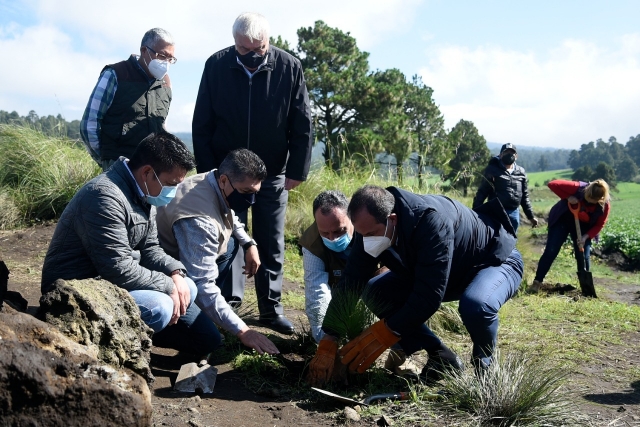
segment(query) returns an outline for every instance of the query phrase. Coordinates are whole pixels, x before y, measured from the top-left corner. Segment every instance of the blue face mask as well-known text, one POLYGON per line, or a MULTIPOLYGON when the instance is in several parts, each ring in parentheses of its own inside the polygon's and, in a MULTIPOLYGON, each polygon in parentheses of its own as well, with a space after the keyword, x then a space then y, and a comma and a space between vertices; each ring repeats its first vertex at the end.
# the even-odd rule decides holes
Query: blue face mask
POLYGON ((324 244, 327 248, 335 252, 342 252, 349 246, 351 239, 348 232, 345 232, 342 236, 334 240, 330 240, 326 238, 321 236, 324 244))
POLYGON ((175 196, 177 190, 177 186, 162 186, 154 170, 154 174, 161 186, 161 190, 158 196, 151 196, 147 185, 145 180, 145 186, 148 194, 146 196, 146 201, 151 205, 158 207, 164 206, 170 203, 175 196))

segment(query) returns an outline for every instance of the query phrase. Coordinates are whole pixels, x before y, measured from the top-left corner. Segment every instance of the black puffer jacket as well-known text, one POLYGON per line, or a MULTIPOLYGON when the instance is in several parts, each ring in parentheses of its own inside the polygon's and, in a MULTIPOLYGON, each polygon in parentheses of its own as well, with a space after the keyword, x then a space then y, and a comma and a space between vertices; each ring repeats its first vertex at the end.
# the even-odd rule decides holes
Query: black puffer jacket
POLYGON ((242 66, 237 63, 235 47, 231 46, 214 54, 207 60, 200 85, 194 112, 192 130, 193 145, 199 174, 218 167, 228 153, 239 148, 246 148, 255 152, 266 165, 268 176, 277 176, 286 171, 286 178, 303 181, 307 178, 310 163, 312 144, 311 114, 308 94, 300 61, 280 49, 270 46, 266 64, 252 75, 251 80, 242 66))
MULTIPOLYGON (((393 187, 388 187, 395 199, 394 213, 398 216, 397 242, 395 248, 401 262, 387 249, 377 259, 364 252, 362 235, 355 233, 353 247, 348 259, 343 279, 332 290, 332 300, 328 307, 325 319, 333 317, 329 311, 340 309, 332 303, 341 299, 337 294, 347 287, 359 286, 362 290, 380 263, 405 280, 400 282, 411 289, 411 294, 404 307, 386 319, 388 327, 401 334, 423 323, 435 313, 443 301, 455 300, 459 298, 480 269, 501 264, 509 257, 515 247, 516 239, 509 219, 497 199, 479 208, 480 214, 457 202, 444 196, 419 195, 393 187)), ((337 334, 327 327, 322 327, 325 332, 331 335, 337 334)))
POLYGON ((507 172, 506 168, 498 156, 492 158, 484 172, 484 176, 473 202, 474 209, 483 204, 486 199, 498 198, 506 211, 513 211, 521 205, 528 220, 532 220, 534 217, 528 191, 527 184, 528 179, 524 168, 515 164, 511 174, 507 172))
POLYGON ((65 209, 57 225, 44 261, 41 284, 42 293, 47 292, 54 281, 60 278, 65 280, 93 278, 97 276, 127 290, 153 290, 170 294, 174 285, 169 275, 173 270, 184 269, 183 264, 166 254, 159 245, 155 218, 156 212, 139 194, 136 183, 121 158, 109 170, 90 181, 79 190, 65 209))

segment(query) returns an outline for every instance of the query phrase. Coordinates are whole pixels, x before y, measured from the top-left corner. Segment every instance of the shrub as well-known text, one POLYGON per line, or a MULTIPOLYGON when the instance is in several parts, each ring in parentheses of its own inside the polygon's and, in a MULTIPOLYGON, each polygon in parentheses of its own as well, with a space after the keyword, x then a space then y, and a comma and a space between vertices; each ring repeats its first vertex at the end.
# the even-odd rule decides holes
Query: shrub
POLYGON ((28 221, 38 219, 51 219, 59 216, 78 189, 90 179, 100 173, 100 169, 85 150, 75 142, 65 138, 50 137, 30 128, 11 125, 0 125, 0 150, 3 154, 0 158, 0 187, 3 187, 19 211, 21 218, 28 221))

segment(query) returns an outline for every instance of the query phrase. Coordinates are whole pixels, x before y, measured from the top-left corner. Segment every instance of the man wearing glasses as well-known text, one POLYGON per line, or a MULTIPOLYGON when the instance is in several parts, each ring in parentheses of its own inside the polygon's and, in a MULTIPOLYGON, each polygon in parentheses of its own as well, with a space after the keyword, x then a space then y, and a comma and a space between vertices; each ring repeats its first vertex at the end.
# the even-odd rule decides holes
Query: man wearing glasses
POLYGON ((155 28, 146 32, 141 43, 139 56, 132 54, 127 60, 105 66, 87 104, 80 126, 80 133, 87 149, 95 161, 106 171, 121 155, 129 159, 141 140, 152 133, 162 131, 172 98, 170 78, 168 74, 169 64, 174 64, 177 60, 174 56, 174 42, 172 37, 166 30, 155 28))

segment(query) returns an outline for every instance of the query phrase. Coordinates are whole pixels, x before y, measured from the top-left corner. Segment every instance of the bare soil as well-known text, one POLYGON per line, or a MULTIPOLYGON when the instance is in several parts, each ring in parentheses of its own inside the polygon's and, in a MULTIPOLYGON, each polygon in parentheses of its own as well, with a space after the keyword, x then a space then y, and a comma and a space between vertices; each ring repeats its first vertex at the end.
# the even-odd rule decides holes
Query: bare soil
MULTIPOLYGON (((218 373, 214 394, 200 396, 175 392, 172 388, 181 365, 193 361, 193 357, 171 350, 153 347, 151 362, 155 378, 152 401, 154 412, 154 425, 175 426, 278 426, 282 427, 315 426, 331 426, 344 424, 344 419, 336 415, 344 405, 323 399, 316 399, 313 394, 293 396, 270 387, 261 388, 247 385, 246 376, 230 367, 229 360, 215 361, 218 373)), ((640 377, 632 383, 615 375, 616 369, 640 366, 640 330, 625 338, 628 345, 612 347, 598 360, 582 367, 577 390, 582 399, 576 403, 578 409, 590 418, 592 425, 625 426, 640 425, 640 377)), ((56 223, 48 223, 24 229, 0 232, 0 259, 6 263, 10 271, 9 290, 19 291, 29 302, 28 312, 34 313, 39 304, 41 267, 56 223)), ((595 278, 596 284, 606 286, 607 291, 598 297, 640 306, 640 294, 636 286, 595 278)), ((285 351, 283 358, 296 371, 292 376, 299 377, 306 358, 285 351)), ((563 292, 577 297, 579 291, 566 288, 564 284, 546 284, 546 292, 563 292)), ((286 315, 296 323, 305 322, 304 312, 286 309, 286 315)), ((283 343, 289 338, 252 325, 283 343)), ((376 425, 376 419, 367 418, 357 425, 376 425)), ((299 289, 299 285, 285 282, 284 289, 299 289)))

